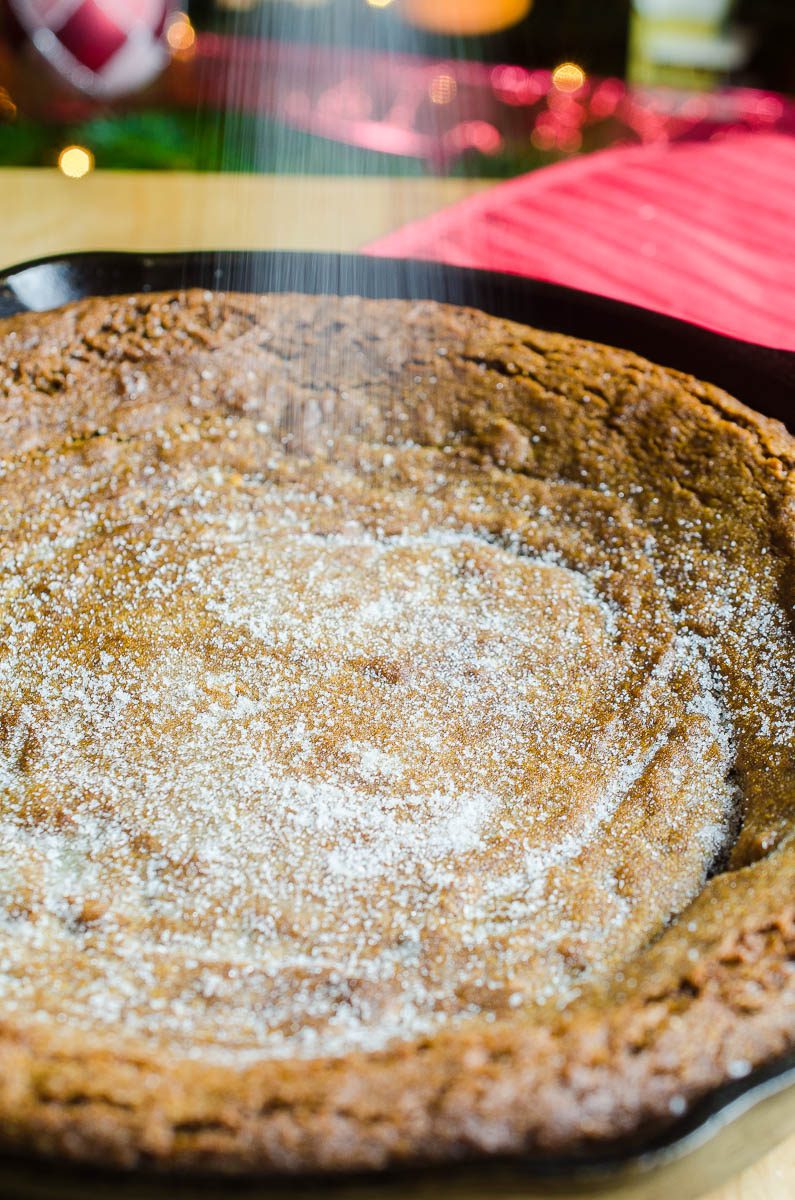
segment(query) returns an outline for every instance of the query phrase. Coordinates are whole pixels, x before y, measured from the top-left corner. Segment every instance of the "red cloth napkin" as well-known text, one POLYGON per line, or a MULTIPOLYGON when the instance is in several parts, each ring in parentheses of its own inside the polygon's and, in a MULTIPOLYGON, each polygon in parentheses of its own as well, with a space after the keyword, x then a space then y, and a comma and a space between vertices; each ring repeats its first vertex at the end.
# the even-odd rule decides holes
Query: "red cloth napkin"
POLYGON ((495 187, 376 241, 366 248, 369 253, 401 257, 416 257, 528 275, 625 300, 751 341, 795 350, 795 138, 783 134, 731 134, 715 142, 618 148, 561 163, 495 187))

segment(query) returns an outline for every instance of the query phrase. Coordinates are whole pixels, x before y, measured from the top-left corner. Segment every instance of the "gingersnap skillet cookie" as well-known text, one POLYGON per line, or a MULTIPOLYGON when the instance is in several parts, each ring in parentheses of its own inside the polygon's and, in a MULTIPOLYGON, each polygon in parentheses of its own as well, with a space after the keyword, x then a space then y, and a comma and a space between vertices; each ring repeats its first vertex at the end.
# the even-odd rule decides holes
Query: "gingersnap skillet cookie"
POLYGON ((93 300, 0 324, 0 1125, 4 1146, 105 1163, 235 1171, 329 1171, 522 1152, 569 1152, 672 1120, 708 1090, 795 1045, 795 639, 795 439, 716 389, 630 354, 430 302, 190 293, 93 300))

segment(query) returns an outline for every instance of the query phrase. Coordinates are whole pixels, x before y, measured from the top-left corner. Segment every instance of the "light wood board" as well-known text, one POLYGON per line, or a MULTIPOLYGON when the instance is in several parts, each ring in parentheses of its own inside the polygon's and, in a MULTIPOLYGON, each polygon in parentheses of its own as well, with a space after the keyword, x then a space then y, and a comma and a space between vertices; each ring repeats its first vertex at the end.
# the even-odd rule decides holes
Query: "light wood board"
POLYGON ((489 185, 487 180, 465 180, 226 175, 160 172, 95 172, 79 180, 67 179, 56 170, 0 169, 0 187, 4 215, 0 227, 0 267, 52 253, 91 250, 158 251, 188 249, 240 249, 353 250, 411 220, 419 218, 489 185))

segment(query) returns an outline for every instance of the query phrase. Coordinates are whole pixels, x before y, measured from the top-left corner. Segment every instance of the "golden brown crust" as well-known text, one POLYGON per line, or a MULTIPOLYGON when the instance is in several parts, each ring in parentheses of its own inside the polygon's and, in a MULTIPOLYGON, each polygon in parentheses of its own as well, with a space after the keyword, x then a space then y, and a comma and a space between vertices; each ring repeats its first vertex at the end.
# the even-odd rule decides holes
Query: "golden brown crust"
MULTIPOLYGON (((676 604, 695 637, 718 638, 739 745, 737 763, 746 806, 728 870, 716 875, 652 945, 633 956, 612 979, 597 979, 560 1013, 472 1021, 377 1051, 329 1059, 285 1059, 236 1065, 166 1052, 147 1043, 0 1014, 0 1123, 6 1144, 93 1162, 216 1170, 332 1171, 533 1150, 566 1151, 670 1120, 706 1090, 792 1048, 795 1028, 795 778, 791 734, 765 733, 759 714, 775 717, 763 667, 772 650, 740 634, 720 629, 704 594, 722 587, 721 571, 743 572, 763 602, 791 618, 795 572, 795 439, 718 390, 625 353, 444 306, 288 297, 260 299, 193 294, 82 302, 51 316, 14 318, 0 330, 0 420, 5 458, 30 470, 91 438, 98 458, 116 446, 190 426, 206 439, 219 418, 239 428, 239 471, 250 470, 257 425, 287 435, 297 455, 328 456, 355 459, 357 443, 437 449, 456 470, 512 487, 510 477, 573 482, 623 500, 640 526, 652 532, 676 587, 676 604)), ((791 624, 772 649, 792 661, 791 624)))
MULTIPOLYGON (((486 1153, 510 1154, 527 1150, 571 1151, 600 1139, 634 1134, 640 1126, 667 1121, 698 1094, 791 1047, 793 1003, 792 958, 795 942, 791 899, 772 886, 764 904, 742 895, 751 917, 725 934, 714 928, 699 959, 693 962, 686 951, 641 959, 627 980, 627 996, 603 1008, 586 1008, 550 1027, 475 1028, 374 1056, 322 1063, 267 1063, 241 1071, 98 1049, 49 1035, 11 1036, 3 1041, 3 1121, 6 1143, 95 1162, 191 1169, 303 1171, 382 1167, 392 1162, 439 1161, 486 1153), (772 900, 780 916, 763 915, 772 900)), ((776 864, 785 876, 792 863, 776 864)))

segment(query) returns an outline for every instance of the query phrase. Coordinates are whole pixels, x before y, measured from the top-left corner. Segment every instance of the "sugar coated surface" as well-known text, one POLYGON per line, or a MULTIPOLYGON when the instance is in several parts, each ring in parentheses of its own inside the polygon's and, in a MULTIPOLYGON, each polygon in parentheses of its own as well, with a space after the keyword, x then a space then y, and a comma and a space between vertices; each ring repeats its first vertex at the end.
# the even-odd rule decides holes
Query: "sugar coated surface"
POLYGON ((584 982, 616 967, 691 899, 728 843, 735 806, 732 730, 704 641, 676 622, 648 546, 620 533, 609 555, 585 519, 556 541, 556 507, 564 492, 490 497, 488 513, 463 486, 393 484, 391 505, 376 504, 353 471, 270 466, 254 473, 170 461, 163 448, 120 472, 91 466, 89 451, 41 465, 41 491, 27 511, 5 512, 14 530, 3 542, 0 579, 0 999, 4 1011, 122 1037, 135 1036, 216 1057, 312 1056, 373 1049, 462 1020, 567 1004, 584 982))

